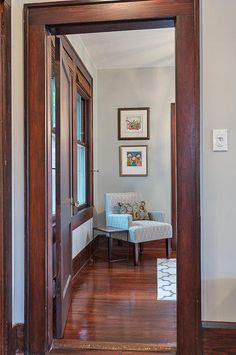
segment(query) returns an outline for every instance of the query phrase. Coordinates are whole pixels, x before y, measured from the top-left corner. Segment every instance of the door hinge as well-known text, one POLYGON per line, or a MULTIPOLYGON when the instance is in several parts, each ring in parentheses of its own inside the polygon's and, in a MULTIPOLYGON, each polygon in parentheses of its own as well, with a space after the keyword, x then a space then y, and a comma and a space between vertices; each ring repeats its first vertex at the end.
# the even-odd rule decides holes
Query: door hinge
POLYGON ((60 286, 56 281, 56 279, 53 279, 53 298, 57 298, 56 297, 60 292, 60 286))
POLYGON ((56 281, 57 280, 53 279, 53 298, 57 297, 56 296, 56 281))

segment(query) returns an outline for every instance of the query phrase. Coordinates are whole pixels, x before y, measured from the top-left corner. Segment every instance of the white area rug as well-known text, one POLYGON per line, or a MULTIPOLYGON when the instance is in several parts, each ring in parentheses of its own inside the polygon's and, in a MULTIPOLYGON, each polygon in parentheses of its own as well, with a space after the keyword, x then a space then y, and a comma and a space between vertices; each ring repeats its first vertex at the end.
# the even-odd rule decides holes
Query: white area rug
POLYGON ((160 300, 176 300, 176 259, 167 259, 161 258, 163 259, 157 259, 157 299, 160 300))

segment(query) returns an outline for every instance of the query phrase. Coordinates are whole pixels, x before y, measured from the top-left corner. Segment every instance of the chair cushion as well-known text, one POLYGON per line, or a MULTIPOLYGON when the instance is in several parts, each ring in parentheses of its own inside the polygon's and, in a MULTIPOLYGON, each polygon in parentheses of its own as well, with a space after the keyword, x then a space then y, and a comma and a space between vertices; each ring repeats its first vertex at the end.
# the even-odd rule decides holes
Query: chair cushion
POLYGON ((131 214, 132 216, 134 221, 139 220, 149 220, 149 215, 145 207, 145 201, 139 201, 132 203, 128 203, 120 202, 118 203, 119 207, 119 213, 122 214, 131 214))
POLYGON ((132 203, 138 201, 142 201, 143 199, 141 193, 135 192, 126 192, 124 193, 105 193, 105 200, 106 218, 107 218, 109 214, 119 213, 119 208, 118 203, 121 202, 128 203, 132 203))
POLYGON ((172 238, 172 228, 171 224, 154 221, 143 220, 141 221, 135 221, 129 229, 129 238, 131 242, 136 243, 145 242, 163 239, 168 238, 172 238))

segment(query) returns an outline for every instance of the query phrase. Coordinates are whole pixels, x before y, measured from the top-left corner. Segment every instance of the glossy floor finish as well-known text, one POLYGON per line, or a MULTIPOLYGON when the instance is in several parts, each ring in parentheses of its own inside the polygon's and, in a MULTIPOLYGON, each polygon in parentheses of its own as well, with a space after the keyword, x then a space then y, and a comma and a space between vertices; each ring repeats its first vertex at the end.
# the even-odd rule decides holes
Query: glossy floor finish
MULTIPOLYGON (((64 336, 64 340, 78 340, 82 342, 103 342, 151 344, 159 344, 165 346, 175 347, 176 343, 176 301, 157 301, 156 270, 156 264, 157 260, 156 256, 143 254, 141 265, 134 268, 131 257, 129 262, 121 262, 110 264, 106 261, 107 256, 105 250, 96 253, 93 264, 88 265, 81 273, 74 288, 73 299, 66 326, 64 336)), ((123 254, 127 251, 122 248, 114 252, 123 254)), ((113 354, 121 354, 121 350, 113 354)))

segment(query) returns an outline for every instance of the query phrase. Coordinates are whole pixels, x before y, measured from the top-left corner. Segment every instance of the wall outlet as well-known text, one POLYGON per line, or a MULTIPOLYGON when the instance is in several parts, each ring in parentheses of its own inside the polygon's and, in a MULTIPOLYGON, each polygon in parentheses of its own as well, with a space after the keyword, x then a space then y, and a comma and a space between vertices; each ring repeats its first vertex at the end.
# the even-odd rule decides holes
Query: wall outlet
POLYGON ((213 151, 228 151, 228 136, 227 129, 214 129, 213 132, 213 151))

